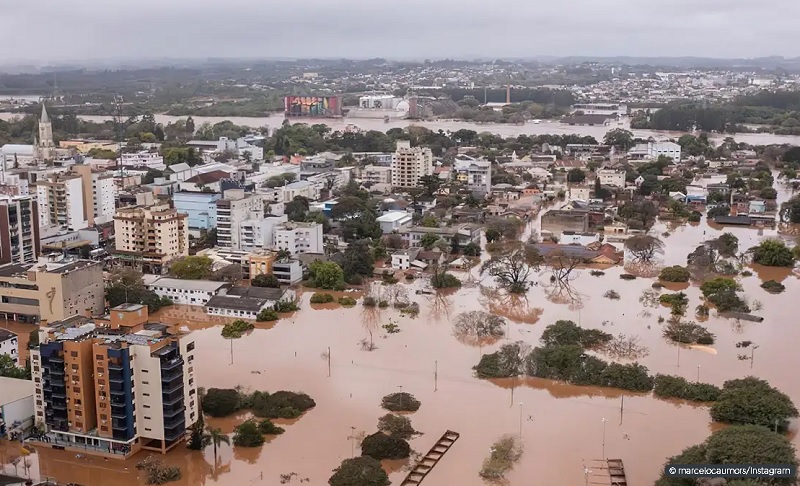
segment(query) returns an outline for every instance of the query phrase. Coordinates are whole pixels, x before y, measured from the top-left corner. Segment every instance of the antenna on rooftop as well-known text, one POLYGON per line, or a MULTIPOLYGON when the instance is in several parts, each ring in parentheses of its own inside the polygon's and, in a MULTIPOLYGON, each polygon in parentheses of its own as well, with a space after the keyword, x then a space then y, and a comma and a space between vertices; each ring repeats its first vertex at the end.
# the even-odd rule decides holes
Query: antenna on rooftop
POLYGON ((122 109, 123 99, 121 95, 115 93, 113 100, 113 114, 112 112, 115 136, 117 144, 117 167, 120 177, 122 176, 121 157, 121 153, 123 137, 123 132, 122 109))

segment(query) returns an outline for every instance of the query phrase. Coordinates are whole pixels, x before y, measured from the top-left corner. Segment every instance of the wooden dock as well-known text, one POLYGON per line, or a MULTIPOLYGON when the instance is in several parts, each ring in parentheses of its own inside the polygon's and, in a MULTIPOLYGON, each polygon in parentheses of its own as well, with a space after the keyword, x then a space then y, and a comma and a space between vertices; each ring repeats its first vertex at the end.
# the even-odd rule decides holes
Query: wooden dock
POLYGON ((623 461, 620 459, 608 459, 604 460, 596 460, 590 461, 586 467, 586 485, 609 486, 626 486, 628 485, 624 469, 623 461))
POLYGON ((434 445, 414 467, 400 484, 400 486, 406 486, 419 485, 452 446, 460 436, 460 434, 451 430, 447 430, 434 445))

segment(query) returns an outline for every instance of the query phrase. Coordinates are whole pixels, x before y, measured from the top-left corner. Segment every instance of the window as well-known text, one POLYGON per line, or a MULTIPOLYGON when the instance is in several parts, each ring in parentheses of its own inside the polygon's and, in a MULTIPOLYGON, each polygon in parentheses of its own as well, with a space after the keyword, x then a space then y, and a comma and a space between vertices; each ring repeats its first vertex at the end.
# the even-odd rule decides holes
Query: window
POLYGON ((96 360, 103 360, 104 358, 105 357, 101 354, 97 354, 96 356, 96 360))
POLYGON ((71 357, 76 357, 78 356, 78 352, 76 351, 71 351, 70 354, 71 357))
POLYGON ((76 422, 76 428, 83 428, 83 426, 82 422, 76 422))
POLYGON ((195 344, 196 343, 192 342, 188 344, 186 349, 188 350, 186 351, 191 351, 195 349, 195 344))
POLYGON ((75 415, 76 417, 80 417, 82 416, 82 412, 77 410, 75 411, 75 415))
POLYGON ((40 400, 36 400, 36 405, 38 406, 42 406, 42 401, 40 400))
POLYGON ((74 387, 73 388, 73 392, 78 393, 80 393, 80 387, 76 386, 74 387))
POLYGON ((150 371, 146 369, 142 369, 144 370, 140 370, 144 373, 148 373, 150 371))
POLYGON ((147 420, 151 420, 151 417, 145 416, 144 419, 147 420))
POLYGON ((107 408, 107 404, 104 402, 100 402, 99 406, 103 409, 107 408))
POLYGON ((71 368, 73 371, 77 371, 78 370, 78 366, 77 364, 73 364, 72 363, 71 368))
POLYGON ((144 404, 143 407, 146 408, 150 408, 150 405, 146 404, 144 404))
POLYGON ((151 431, 151 429, 149 428, 145 428, 145 431, 151 431))
POLYGON ((143 396, 149 397, 151 395, 148 393, 143 393, 143 396))
POLYGON ((143 385, 147 385, 150 383, 146 381, 143 381, 142 383, 143 385))
POLYGON ((76 399, 75 402, 76 405, 81 405, 81 401, 80 399, 76 399))
POLYGON ((102 426, 101 429, 102 431, 106 432, 108 431, 108 427, 106 426, 102 426))

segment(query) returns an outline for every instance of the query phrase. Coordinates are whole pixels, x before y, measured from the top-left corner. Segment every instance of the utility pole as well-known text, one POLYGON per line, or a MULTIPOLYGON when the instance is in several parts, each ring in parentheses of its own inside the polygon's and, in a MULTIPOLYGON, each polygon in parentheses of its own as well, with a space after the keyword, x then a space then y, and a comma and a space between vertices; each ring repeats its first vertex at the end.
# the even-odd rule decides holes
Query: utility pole
POLYGON ((521 401, 519 404, 519 435, 520 441, 522 438, 523 416, 523 404, 521 401))
POLYGON ((328 377, 331 377, 331 349, 332 348, 328 347, 328 355, 327 359, 328 363, 328 377))
POLYGON ((434 373, 435 387, 434 391, 438 391, 438 360, 436 360, 435 363, 435 369, 434 373))
POLYGON ((622 425, 623 421, 624 400, 624 395, 621 396, 620 415, 620 426, 622 425))
POLYGON ((603 461, 604 460, 606 459, 605 450, 606 426, 607 420, 607 419, 604 418, 602 419, 603 425, 602 448, 603 461))

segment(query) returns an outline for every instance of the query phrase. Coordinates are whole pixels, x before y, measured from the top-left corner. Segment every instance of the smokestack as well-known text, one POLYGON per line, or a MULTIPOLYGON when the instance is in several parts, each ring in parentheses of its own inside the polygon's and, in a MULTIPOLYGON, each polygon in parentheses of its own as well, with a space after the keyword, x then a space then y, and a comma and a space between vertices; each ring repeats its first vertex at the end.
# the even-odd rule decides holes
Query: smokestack
POLYGON ((506 103, 509 104, 511 103, 511 88, 510 84, 508 84, 507 89, 506 103))

